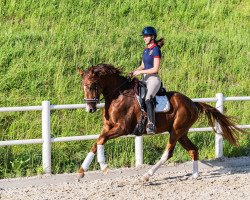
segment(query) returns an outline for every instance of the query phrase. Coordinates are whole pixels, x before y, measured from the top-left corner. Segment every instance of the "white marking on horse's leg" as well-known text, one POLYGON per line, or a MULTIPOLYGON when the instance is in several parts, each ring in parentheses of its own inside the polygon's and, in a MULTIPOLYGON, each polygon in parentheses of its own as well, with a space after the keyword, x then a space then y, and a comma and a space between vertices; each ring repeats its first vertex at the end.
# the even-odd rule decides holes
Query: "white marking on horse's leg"
POLYGON ((153 176, 153 175, 160 167, 160 166, 166 162, 168 158, 169 152, 167 151, 165 151, 162 156, 160 160, 145 174, 143 175, 143 179, 144 181, 148 181, 149 177, 152 176, 153 176))
POLYGON ((88 170, 91 163, 92 162, 95 155, 93 152, 89 152, 87 156, 84 160, 81 166, 84 170, 86 172, 88 170))
POLYGON ((97 161, 99 162, 101 170, 104 171, 106 170, 108 165, 105 163, 104 150, 104 145, 97 145, 97 161))
POLYGON ((194 161, 196 160, 193 160, 193 173, 192 177, 196 179, 196 177, 197 179, 199 175, 198 168, 198 160, 194 161))

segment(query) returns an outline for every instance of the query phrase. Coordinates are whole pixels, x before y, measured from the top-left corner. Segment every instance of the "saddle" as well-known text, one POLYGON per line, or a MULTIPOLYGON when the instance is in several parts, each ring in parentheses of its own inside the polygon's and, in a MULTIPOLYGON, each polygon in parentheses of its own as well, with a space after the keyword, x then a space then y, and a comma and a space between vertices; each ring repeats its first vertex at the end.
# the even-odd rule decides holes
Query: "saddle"
MULTIPOLYGON (((139 136, 146 132, 147 116, 146 109, 146 105, 145 100, 147 92, 147 89, 146 84, 139 80, 135 78, 132 80, 134 88, 135 95, 136 93, 137 100, 140 106, 141 113, 139 121, 135 128, 133 132, 133 134, 139 136)), ((170 110, 170 104, 167 97, 167 91, 166 91, 161 82, 161 86, 159 90, 153 100, 155 108, 155 112, 166 112, 170 110)))
MULTIPOLYGON (((161 86, 153 100, 155 108, 155 112, 165 112, 169 111, 170 107, 170 104, 167 97, 167 92, 162 83, 161 82, 161 86)), ((145 84, 141 81, 137 80, 139 79, 134 78, 133 80, 134 84, 134 90, 139 104, 142 110, 146 112, 146 107, 145 100, 147 92, 147 88, 145 84)))

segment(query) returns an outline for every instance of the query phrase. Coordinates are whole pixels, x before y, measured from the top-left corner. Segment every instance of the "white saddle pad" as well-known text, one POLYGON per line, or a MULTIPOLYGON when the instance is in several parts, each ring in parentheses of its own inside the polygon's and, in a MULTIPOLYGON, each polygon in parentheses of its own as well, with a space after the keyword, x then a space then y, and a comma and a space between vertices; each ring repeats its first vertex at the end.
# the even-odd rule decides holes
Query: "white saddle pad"
POLYGON ((168 112, 170 109, 170 104, 168 99, 167 96, 156 96, 156 100, 157 104, 156 102, 155 112, 168 112))

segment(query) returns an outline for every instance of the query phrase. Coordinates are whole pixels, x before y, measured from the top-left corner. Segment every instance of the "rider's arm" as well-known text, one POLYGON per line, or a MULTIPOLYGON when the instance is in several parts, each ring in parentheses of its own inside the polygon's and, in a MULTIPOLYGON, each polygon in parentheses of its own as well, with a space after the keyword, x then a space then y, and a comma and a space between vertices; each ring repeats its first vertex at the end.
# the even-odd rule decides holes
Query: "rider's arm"
POLYGON ((157 74, 159 72, 160 64, 160 58, 156 57, 158 58, 154 58, 154 64, 153 68, 147 69, 142 71, 142 73, 147 74, 157 74))
POLYGON ((143 69, 139 69, 141 66, 136 70, 135 70, 133 74, 135 75, 144 74, 157 74, 159 70, 160 66, 160 59, 161 58, 158 57, 154 58, 154 64, 153 68, 148 69, 144 70, 143 70, 144 68, 143 66, 143 69))

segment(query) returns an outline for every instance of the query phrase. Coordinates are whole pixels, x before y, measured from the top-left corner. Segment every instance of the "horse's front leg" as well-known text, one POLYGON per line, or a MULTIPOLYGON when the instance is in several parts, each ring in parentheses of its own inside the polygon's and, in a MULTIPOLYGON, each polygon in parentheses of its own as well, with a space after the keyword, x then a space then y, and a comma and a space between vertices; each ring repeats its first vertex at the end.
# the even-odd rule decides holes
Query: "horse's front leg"
POLYGON ((84 173, 88 170, 89 167, 92 162, 95 155, 97 152, 97 161, 99 162, 101 170, 105 173, 108 170, 108 166, 105 161, 104 149, 104 145, 108 139, 119 137, 119 136, 124 134, 121 128, 120 124, 116 124, 113 128, 109 129, 107 126, 103 128, 103 130, 99 137, 97 141, 93 146, 85 159, 82 164, 79 170, 79 173, 78 178, 80 178, 84 177, 84 173))
POLYGON ((97 160, 100 166, 100 168, 105 174, 108 170, 108 164, 106 164, 105 160, 104 149, 104 145, 107 141, 107 140, 119 137, 120 136, 125 134, 125 132, 123 128, 121 127, 123 127, 120 123, 116 123, 114 127, 107 132, 101 135, 100 136, 97 141, 96 143, 97 149, 97 160))
POLYGON ((95 156, 97 147, 97 144, 95 143, 92 148, 90 152, 88 153, 81 166, 78 172, 78 179, 83 178, 85 174, 86 171, 88 171, 89 167, 93 160, 95 156))
POLYGON ((93 160, 97 151, 97 143, 102 136, 106 133, 112 128, 105 123, 103 127, 100 135, 97 141, 92 147, 90 151, 87 155, 82 164, 78 172, 79 173, 78 175, 78 179, 82 178, 83 177, 84 177, 86 171, 88 171, 89 167, 93 160))

